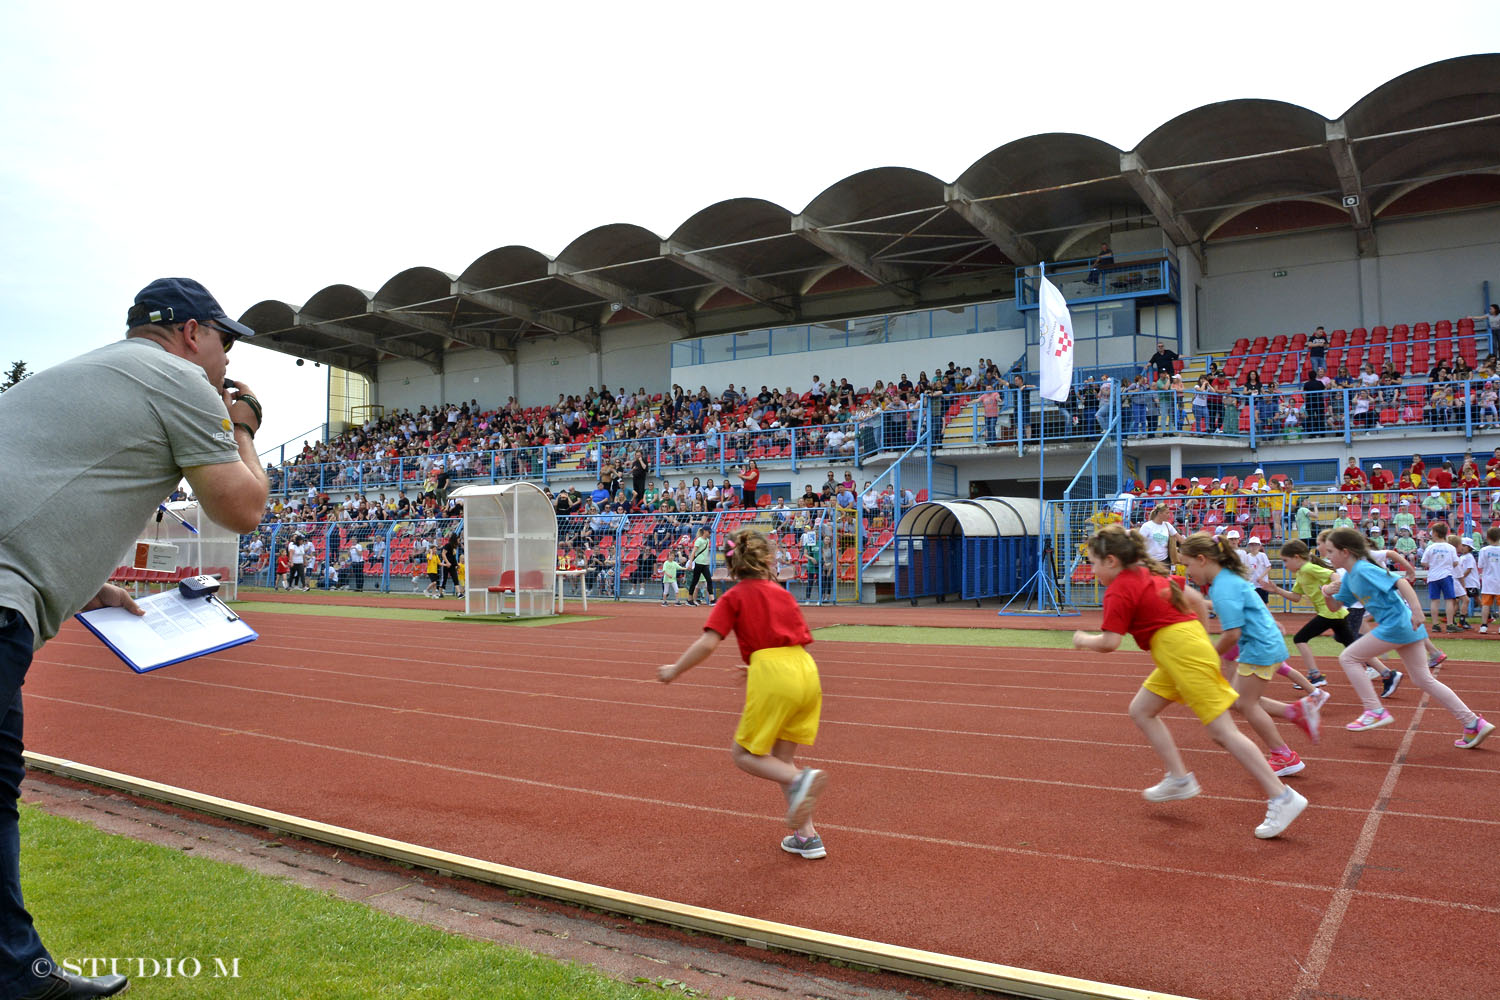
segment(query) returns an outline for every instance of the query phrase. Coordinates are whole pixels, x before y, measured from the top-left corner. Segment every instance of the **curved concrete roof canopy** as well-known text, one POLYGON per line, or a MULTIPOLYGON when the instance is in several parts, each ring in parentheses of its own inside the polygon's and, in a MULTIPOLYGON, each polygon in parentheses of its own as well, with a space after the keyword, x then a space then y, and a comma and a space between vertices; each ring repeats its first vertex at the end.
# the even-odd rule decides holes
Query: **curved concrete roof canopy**
POLYGON ((411 267, 388 279, 373 296, 345 284, 327 285, 299 308, 273 300, 259 302, 239 318, 258 332, 257 345, 374 375, 381 360, 407 357, 439 370, 449 348, 488 350, 511 359, 522 338, 551 333, 596 338, 609 325, 650 319, 690 336, 1007 296, 1016 267, 1081 253, 1083 241, 1119 225, 1158 226, 1169 244, 1197 252, 1224 222, 1253 207, 1291 200, 1321 202, 1346 215, 1364 253, 1373 243, 1374 214, 1414 188, 1462 173, 1500 174, 1500 54, 1487 53, 1446 60, 1410 71, 1377 87, 1334 120, 1285 102, 1245 98, 1198 107, 1161 124, 1128 152, 1089 136, 1059 133, 1023 137, 984 154, 950 183, 915 168, 884 165, 834 181, 797 213, 760 198, 733 198, 699 209, 666 238, 628 222, 604 225, 579 235, 554 258, 532 248, 505 245, 480 256, 455 276, 431 267, 411 267), (820 277, 843 271, 847 274, 824 296, 820 277), (857 307, 842 304, 853 289, 860 294, 857 307), (1353 210, 1340 207, 1351 194, 1360 200, 1353 210))

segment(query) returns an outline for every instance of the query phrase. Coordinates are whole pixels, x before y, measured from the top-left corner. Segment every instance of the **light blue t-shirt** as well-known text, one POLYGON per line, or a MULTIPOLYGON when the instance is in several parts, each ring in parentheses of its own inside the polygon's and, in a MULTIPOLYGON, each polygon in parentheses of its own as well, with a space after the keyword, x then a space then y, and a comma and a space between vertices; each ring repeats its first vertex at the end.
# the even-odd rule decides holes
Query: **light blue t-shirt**
POLYGON ((1367 615, 1379 623, 1372 632, 1378 639, 1400 646, 1420 641, 1427 636, 1425 625, 1413 628, 1411 623, 1412 611, 1397 589, 1399 578, 1372 562, 1361 560, 1348 570, 1336 599, 1345 605, 1358 600, 1366 607, 1367 615))
POLYGON ((1287 658, 1285 640, 1267 607, 1259 598, 1252 583, 1231 570, 1223 569, 1215 577, 1209 589, 1209 598, 1224 630, 1241 629, 1237 662, 1257 666, 1280 664, 1287 658))

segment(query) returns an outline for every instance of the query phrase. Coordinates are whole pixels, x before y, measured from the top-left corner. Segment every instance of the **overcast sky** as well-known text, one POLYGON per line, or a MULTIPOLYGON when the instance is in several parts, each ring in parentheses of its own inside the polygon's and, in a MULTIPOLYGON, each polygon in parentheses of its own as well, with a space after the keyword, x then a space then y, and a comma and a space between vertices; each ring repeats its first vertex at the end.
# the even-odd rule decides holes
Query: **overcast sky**
MULTIPOLYGON (((300 305, 316 290, 339 281, 372 291, 402 269, 422 264, 457 273, 487 250, 515 242, 554 255, 580 234, 604 223, 631 222, 665 235, 700 208, 729 197, 760 196, 796 212, 837 179, 872 166, 909 165, 949 181, 992 148, 1035 132, 1079 132, 1130 149, 1161 123, 1202 104, 1240 98, 1282 99, 1333 118, 1382 82, 1429 62, 1497 47, 1500 4, 1471 2, 1399 8, 1396 22, 1376 4, 1249 4, 778 3, 424 3, 98 4, 0 1, 0 308, 0 363, 43 368, 122 336, 124 312, 138 289, 160 275, 197 277, 234 317, 264 298, 300 305)), ((322 423, 325 370, 242 344, 232 356, 230 374, 253 386, 267 406, 262 448, 322 423)))

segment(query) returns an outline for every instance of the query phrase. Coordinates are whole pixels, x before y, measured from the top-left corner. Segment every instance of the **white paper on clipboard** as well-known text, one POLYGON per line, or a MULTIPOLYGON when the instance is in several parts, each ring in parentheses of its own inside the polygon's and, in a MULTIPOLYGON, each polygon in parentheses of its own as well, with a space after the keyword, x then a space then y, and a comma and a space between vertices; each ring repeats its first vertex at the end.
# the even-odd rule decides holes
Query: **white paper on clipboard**
POLYGON ((175 589, 137 599, 136 603, 146 613, 142 618, 120 608, 110 607, 83 612, 75 616, 133 669, 139 673, 242 644, 258 638, 258 634, 242 619, 217 598, 187 598, 175 589))

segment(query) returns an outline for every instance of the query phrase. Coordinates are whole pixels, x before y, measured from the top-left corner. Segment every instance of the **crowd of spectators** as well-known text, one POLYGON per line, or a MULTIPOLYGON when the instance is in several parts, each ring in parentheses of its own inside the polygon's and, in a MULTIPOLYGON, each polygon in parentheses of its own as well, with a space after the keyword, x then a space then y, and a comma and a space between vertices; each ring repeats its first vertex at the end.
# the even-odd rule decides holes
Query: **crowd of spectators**
POLYGON ((1397 471, 1375 462, 1365 467, 1351 455, 1336 483, 1301 488, 1283 475, 1267 477, 1259 467, 1242 482, 1236 477, 1185 477, 1169 482, 1159 480, 1119 494, 1107 513, 1122 520, 1146 519, 1156 507, 1166 504, 1183 530, 1237 531, 1236 538, 1256 535, 1269 545, 1291 539, 1314 540, 1318 528, 1356 526, 1378 547, 1420 555, 1434 523, 1448 523, 1457 531, 1479 537, 1490 524, 1500 522, 1500 447, 1487 458, 1477 460, 1470 451, 1458 459, 1425 460, 1419 453, 1397 471))

